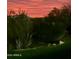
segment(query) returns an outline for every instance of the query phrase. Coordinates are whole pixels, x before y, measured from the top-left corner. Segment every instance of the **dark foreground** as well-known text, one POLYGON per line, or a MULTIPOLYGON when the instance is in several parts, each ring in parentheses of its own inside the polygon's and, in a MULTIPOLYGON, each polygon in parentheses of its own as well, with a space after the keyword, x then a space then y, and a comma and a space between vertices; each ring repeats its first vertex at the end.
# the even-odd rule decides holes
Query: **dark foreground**
POLYGON ((60 45, 52 46, 52 45, 48 47, 41 47, 37 48, 39 47, 35 48, 31 48, 18 50, 8 51, 8 54, 18 54, 21 56, 9 56, 6 58, 11 59, 71 59, 71 45, 70 40, 67 40, 64 44, 60 45))

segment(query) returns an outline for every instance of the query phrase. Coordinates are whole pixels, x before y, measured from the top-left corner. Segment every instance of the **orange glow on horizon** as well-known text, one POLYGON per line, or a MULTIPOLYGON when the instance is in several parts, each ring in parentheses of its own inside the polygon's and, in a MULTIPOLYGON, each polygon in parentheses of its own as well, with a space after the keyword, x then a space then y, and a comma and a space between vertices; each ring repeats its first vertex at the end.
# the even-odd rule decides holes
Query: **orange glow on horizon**
MULTIPOLYGON (((11 10, 15 10, 13 11, 18 12, 19 9, 20 11, 20 9, 25 11, 26 14, 31 17, 43 17, 47 15, 53 8, 54 7, 60 8, 64 5, 63 4, 62 2, 58 2, 62 0, 46 0, 48 1, 44 0, 8 0, 8 4, 7 2, 8 6, 8 9, 7 7, 8 11, 11 10)), ((63 0, 63 2, 66 1, 71 1, 69 0, 63 0)))

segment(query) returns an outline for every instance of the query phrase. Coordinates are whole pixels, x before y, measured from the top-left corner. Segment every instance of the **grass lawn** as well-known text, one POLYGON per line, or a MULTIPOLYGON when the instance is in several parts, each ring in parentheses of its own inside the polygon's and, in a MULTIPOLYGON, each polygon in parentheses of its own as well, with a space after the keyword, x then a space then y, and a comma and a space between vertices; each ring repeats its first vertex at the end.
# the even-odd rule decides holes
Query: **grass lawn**
POLYGON ((64 40, 64 44, 60 45, 52 46, 47 47, 49 46, 45 47, 47 46, 43 47, 39 47, 41 48, 36 47, 34 48, 30 48, 18 50, 8 51, 8 54, 21 54, 21 56, 9 56, 6 58, 11 59, 71 59, 71 43, 69 42, 71 42, 69 37, 65 37, 64 40))

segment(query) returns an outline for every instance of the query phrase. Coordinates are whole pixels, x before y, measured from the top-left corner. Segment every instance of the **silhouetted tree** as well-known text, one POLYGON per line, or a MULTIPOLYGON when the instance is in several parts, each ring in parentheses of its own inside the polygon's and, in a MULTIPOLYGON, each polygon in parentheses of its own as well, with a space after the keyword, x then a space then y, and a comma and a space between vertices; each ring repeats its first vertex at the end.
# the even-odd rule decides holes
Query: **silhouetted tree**
POLYGON ((31 34, 30 34, 32 30, 32 23, 29 19, 28 16, 23 13, 20 13, 22 14, 12 16, 8 16, 7 23, 8 29, 7 27, 8 34, 7 32, 8 39, 7 37, 8 41, 8 48, 10 48, 14 47, 12 48, 17 49, 26 48, 29 42, 30 40, 31 42, 30 38, 31 40, 31 34), (10 47, 10 46, 11 46, 11 47, 10 47))

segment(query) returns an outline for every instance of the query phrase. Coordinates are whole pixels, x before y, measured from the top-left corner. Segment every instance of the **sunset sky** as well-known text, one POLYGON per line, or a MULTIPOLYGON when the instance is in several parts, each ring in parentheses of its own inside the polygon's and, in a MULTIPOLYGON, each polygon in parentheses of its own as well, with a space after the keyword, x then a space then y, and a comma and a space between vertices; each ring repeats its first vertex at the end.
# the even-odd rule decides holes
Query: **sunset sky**
POLYGON ((64 4, 69 3, 70 3, 70 0, 8 0, 7 4, 8 2, 8 8, 7 8, 9 12, 9 10, 13 10, 17 12, 19 9, 24 10, 26 11, 24 12, 26 12, 28 16, 33 17, 43 17, 47 15, 53 8, 54 7, 61 8, 64 4))

